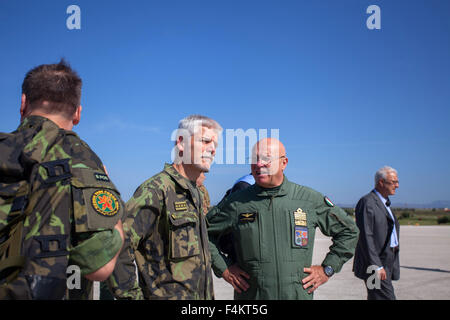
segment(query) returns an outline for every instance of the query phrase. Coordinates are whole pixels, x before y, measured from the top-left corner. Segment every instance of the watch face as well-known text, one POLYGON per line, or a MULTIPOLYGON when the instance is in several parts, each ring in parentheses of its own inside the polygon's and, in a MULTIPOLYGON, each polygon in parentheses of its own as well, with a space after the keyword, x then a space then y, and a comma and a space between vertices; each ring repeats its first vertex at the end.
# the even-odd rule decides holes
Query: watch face
POLYGON ((327 265, 324 269, 325 274, 328 276, 329 276, 333 275, 334 271, 332 267, 328 266, 327 265))

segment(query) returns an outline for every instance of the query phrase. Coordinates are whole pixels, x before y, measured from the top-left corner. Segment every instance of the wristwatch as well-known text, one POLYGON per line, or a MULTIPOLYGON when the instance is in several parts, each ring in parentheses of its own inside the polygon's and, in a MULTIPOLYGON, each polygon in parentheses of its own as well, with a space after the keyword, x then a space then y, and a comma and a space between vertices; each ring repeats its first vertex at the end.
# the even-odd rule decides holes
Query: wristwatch
POLYGON ((322 267, 324 268, 324 273, 329 277, 331 277, 334 273, 334 269, 330 266, 326 266, 322 267))

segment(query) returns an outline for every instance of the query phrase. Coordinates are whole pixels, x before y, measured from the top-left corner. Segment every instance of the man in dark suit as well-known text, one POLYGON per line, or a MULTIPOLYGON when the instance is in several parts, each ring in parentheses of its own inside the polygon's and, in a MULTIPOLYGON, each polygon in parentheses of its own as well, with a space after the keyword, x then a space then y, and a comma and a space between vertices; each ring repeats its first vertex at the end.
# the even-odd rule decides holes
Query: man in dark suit
POLYGON ((392 284, 392 280, 398 280, 400 275, 399 264, 399 225, 398 221, 390 208, 390 203, 389 196, 394 195, 396 190, 399 186, 397 171, 391 167, 385 166, 377 171, 375 177, 375 189, 360 199, 355 209, 356 223, 360 231, 359 240, 356 249, 353 268, 355 276, 365 281, 368 294, 368 300, 396 300, 392 284))

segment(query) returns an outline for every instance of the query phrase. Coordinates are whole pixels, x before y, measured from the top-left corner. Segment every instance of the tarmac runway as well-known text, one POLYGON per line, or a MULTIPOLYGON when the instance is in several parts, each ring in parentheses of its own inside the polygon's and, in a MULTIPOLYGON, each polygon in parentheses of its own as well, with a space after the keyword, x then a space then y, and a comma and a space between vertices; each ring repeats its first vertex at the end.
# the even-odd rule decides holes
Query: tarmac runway
MULTIPOLYGON (((400 280, 392 282, 398 300, 450 300, 450 227, 446 226, 400 226, 400 280)), ((315 291, 314 300, 364 300, 368 297, 363 281, 356 278, 352 272, 353 258, 345 264, 340 272, 336 274, 326 283, 315 291)), ((331 244, 331 239, 325 236, 317 229, 313 257, 313 264, 321 264, 331 244)), ((219 300, 233 300, 233 288, 222 279, 214 278, 215 297, 219 300)))

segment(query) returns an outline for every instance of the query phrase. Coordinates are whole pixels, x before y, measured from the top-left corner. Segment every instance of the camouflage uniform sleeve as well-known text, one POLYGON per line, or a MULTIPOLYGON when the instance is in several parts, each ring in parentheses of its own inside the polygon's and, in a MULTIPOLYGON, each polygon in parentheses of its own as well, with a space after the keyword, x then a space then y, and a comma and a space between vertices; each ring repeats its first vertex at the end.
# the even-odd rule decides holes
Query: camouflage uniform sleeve
POLYGON ((219 248, 219 240, 222 235, 230 233, 235 222, 235 214, 236 210, 234 202, 229 201, 223 201, 207 213, 207 219, 209 224, 208 229, 209 242, 211 255, 211 262, 214 273, 218 277, 222 277, 223 272, 231 265, 235 263, 222 254, 219 248))
POLYGON ((359 231, 355 223, 352 218, 348 216, 344 210, 335 206, 328 198, 318 194, 317 197, 317 205, 316 209, 318 226, 324 235, 332 237, 332 244, 328 253, 323 261, 322 265, 330 265, 337 273, 342 269, 343 264, 353 257, 358 239, 359 231))
POLYGON ((103 164, 93 151, 82 141, 77 137, 69 137, 65 142, 65 149, 70 148, 71 152, 70 156, 71 174, 71 185, 73 204, 73 225, 74 233, 72 241, 74 245, 70 252, 70 262, 79 266, 82 274, 88 274, 97 270, 113 259, 122 246, 121 237, 114 227, 122 216, 124 210, 124 206, 116 187, 105 172, 103 164))
POLYGON ((156 222, 157 217, 160 215, 161 209, 159 198, 156 192, 153 188, 149 188, 143 185, 138 188, 133 196, 126 204, 126 217, 123 221, 125 239, 124 246, 120 255, 112 276, 108 279, 108 283, 114 295, 118 299, 143 299, 143 294, 142 290, 139 286, 136 274, 136 265, 145 262, 136 260, 136 252, 140 243, 148 237, 156 222))
POLYGON ((80 266, 81 275, 89 274, 101 268, 113 258, 122 247, 122 240, 118 231, 115 229, 113 230, 108 230, 97 232, 77 246, 71 252, 71 263, 80 266))

